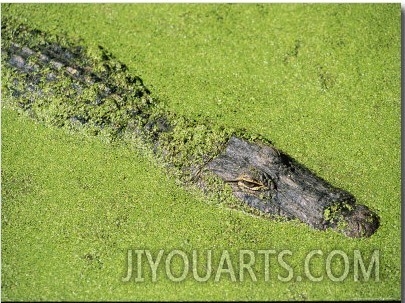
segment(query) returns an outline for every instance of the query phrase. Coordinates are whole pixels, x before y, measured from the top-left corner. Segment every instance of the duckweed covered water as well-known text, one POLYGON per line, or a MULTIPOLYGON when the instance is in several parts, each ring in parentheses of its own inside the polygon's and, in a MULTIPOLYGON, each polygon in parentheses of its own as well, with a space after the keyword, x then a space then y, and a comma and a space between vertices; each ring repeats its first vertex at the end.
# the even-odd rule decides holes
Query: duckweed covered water
MULTIPOLYGON (((96 50, 100 44, 128 66, 130 72, 141 77, 152 92, 165 101, 173 112, 198 120, 207 117, 226 127, 245 128, 251 133, 260 134, 334 184, 353 192, 360 204, 365 204, 376 210, 381 218, 381 227, 370 239, 353 240, 333 232, 318 232, 296 222, 276 222, 254 217, 213 204, 197 194, 187 192, 145 157, 124 146, 106 144, 96 139, 47 128, 6 109, 2 109, 2 300, 203 300, 374 299, 400 299, 400 19, 400 4, 312 5, 268 4, 2 4, 2 16, 13 15, 33 26, 56 34, 65 33, 82 38, 85 45, 96 50), (273 257, 269 281, 264 280, 263 257, 258 255, 254 268, 258 279, 253 282, 246 273, 244 281, 239 280, 239 266, 235 263, 236 283, 225 273, 219 281, 196 282, 191 272, 183 282, 172 282, 166 277, 164 264, 159 268, 157 283, 151 282, 151 273, 145 269, 145 283, 122 282, 126 272, 128 248, 150 250, 155 257, 158 251, 177 249, 185 252, 213 250, 213 269, 217 269, 222 250, 229 250, 232 260, 237 262, 239 250, 275 250, 277 255, 285 249, 293 254, 284 258, 294 271, 293 278, 286 283, 277 278, 289 274, 273 257), (355 251, 361 251, 367 266, 374 250, 379 250, 379 280, 354 281, 355 251), (334 250, 340 250, 348 256, 350 267, 347 278, 340 282, 330 281, 325 269, 327 256, 334 250), (320 249, 324 254, 312 259, 311 273, 325 278, 318 283, 305 279, 303 263, 309 252, 320 249)), ((334 271, 337 276, 344 270, 337 257, 334 271)), ((173 265, 178 277, 183 265, 179 262, 173 265)))

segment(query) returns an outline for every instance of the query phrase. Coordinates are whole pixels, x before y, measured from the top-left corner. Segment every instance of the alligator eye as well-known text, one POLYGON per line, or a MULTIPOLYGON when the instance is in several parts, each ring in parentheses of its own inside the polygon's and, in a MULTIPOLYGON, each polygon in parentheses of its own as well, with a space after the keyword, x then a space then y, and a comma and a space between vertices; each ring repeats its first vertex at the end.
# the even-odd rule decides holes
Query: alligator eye
POLYGON ((261 180, 260 179, 262 178, 255 178, 249 175, 245 174, 242 175, 235 180, 239 181, 237 183, 240 188, 255 191, 257 191, 269 189, 267 185, 261 180))
POLYGON ((252 189, 254 189, 265 185, 260 184, 262 183, 251 181, 241 180, 240 183, 244 185, 244 186, 249 188, 252 189))

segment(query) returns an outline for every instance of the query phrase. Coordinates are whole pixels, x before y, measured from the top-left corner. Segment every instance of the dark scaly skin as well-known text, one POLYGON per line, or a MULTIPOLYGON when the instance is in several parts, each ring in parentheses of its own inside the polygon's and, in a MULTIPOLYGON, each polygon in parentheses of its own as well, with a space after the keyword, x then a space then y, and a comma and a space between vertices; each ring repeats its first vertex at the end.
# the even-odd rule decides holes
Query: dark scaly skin
POLYGON ((207 121, 203 122, 191 121, 168 111, 154 98, 139 77, 131 75, 126 67, 100 46, 98 55, 90 56, 85 48, 62 37, 55 37, 19 24, 12 20, 2 19, 2 80, 7 106, 26 112, 32 117, 46 123, 75 130, 84 130, 95 135, 103 134, 114 140, 122 138, 136 138, 149 149, 185 184, 193 183, 206 192, 218 190, 207 181, 211 175, 220 180, 224 188, 229 184, 235 197, 250 207, 262 213, 292 219, 298 219, 314 228, 322 230, 332 228, 350 237, 367 237, 372 235, 379 226, 379 217, 364 205, 358 205, 353 195, 326 182, 289 156, 278 150, 268 141, 262 138, 252 139, 241 130, 226 130, 207 121))

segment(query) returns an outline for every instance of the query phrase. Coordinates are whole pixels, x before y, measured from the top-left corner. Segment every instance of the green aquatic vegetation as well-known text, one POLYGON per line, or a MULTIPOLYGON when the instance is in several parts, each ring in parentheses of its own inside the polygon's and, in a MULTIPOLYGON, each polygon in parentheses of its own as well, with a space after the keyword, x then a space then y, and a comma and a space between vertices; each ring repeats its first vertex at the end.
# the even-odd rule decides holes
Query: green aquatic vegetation
POLYGON ((339 222, 342 216, 342 212, 347 211, 349 211, 353 209, 353 207, 352 203, 348 203, 342 202, 338 204, 334 204, 324 210, 324 219, 329 222, 334 223, 339 222))
MULTIPOLYGON (((116 134, 92 124, 72 123, 72 128, 87 128, 69 135, 57 128, 46 128, 9 110, 6 86, 7 69, 2 70, 2 300, 266 300, 305 299, 312 300, 399 299, 401 287, 400 210, 401 193, 400 132, 400 24, 401 12, 399 4, 324 4, 320 5, 292 4, 40 4, 3 4, 1 18, 15 16, 32 26, 59 36, 81 37, 90 58, 101 58, 100 44, 127 65, 130 74, 140 76, 156 98, 173 112, 193 120, 206 116, 216 125, 222 125, 227 129, 246 129, 248 134, 259 133, 331 182, 352 192, 358 201, 377 210, 382 219, 380 230, 369 239, 348 239, 334 232, 313 231, 298 222, 276 222, 242 214, 235 203, 236 211, 230 211, 221 193, 210 200, 184 190, 168 177, 160 164, 118 144, 104 144, 98 140, 106 134, 116 134), (163 277, 156 283, 123 283, 126 251, 130 248, 171 250, 175 247, 186 250, 257 249, 291 250, 293 255, 286 258, 296 274, 303 276, 303 263, 308 252, 319 248, 324 254, 311 259, 311 270, 314 276, 324 278, 320 283, 304 280, 278 281, 277 275, 286 276, 285 268, 277 268, 277 256, 270 265, 270 281, 218 282, 197 283, 192 280, 174 283, 163 277), (324 271, 327 253, 337 249, 347 253, 352 265, 354 249, 366 255, 377 248, 380 252, 380 281, 354 281, 352 267, 345 281, 331 282, 324 271), (83 134, 91 131, 100 134, 97 138, 83 134)), ((148 149, 140 145, 135 131, 141 121, 130 121, 119 136, 128 137, 135 147, 147 155, 148 149)), ((208 135, 200 128, 201 137, 208 135)), ((255 262, 260 269, 262 259, 255 262)))

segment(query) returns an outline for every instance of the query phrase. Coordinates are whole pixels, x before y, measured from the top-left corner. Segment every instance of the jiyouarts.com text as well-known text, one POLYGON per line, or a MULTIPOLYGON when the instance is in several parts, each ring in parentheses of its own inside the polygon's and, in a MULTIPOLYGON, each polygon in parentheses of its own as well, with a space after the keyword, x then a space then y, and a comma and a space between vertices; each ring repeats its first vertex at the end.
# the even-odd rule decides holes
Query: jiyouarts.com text
POLYGON ((290 250, 275 250, 271 249, 230 251, 226 250, 200 250, 184 251, 180 249, 166 250, 128 249, 125 258, 126 263, 122 278, 123 282, 133 282, 137 283, 150 282, 157 282, 163 279, 168 279, 174 282, 180 282, 190 278, 198 282, 205 282, 210 280, 217 282, 226 279, 236 282, 242 282, 248 280, 256 282, 261 280, 265 282, 276 280, 283 282, 304 281, 320 282, 326 279, 335 282, 340 282, 350 278, 356 282, 365 282, 370 281, 379 282, 380 252, 376 250, 366 253, 359 250, 348 251, 340 250, 324 251, 317 249, 309 251, 304 255, 300 255, 300 260, 294 262, 294 253, 290 250))

